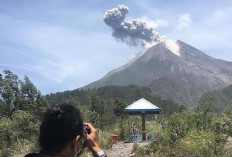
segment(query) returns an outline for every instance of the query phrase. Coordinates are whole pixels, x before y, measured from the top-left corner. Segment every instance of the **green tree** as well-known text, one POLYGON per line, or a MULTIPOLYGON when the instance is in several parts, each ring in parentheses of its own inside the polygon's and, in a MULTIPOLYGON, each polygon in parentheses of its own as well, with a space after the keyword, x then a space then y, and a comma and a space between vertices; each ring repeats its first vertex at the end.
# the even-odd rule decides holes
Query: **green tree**
POLYGON ((126 135, 125 128, 125 121, 121 118, 120 117, 119 124, 119 139, 121 140, 125 140, 125 133, 126 135))
POLYGON ((124 110, 126 108, 126 104, 122 99, 118 98, 116 98, 114 102, 114 108, 113 110, 115 115, 117 115, 115 116, 119 118, 119 139, 121 140, 125 140, 126 133, 125 128, 125 120, 126 114, 124 110))
POLYGON ((125 103, 122 99, 116 98, 114 104, 114 113, 117 117, 122 118, 124 118, 126 114, 124 110, 126 108, 126 104, 125 103))
POLYGON ((4 79, 1 74, 0 92, 2 99, 3 100, 5 104, 4 109, 6 115, 10 117, 12 114, 14 110, 16 110, 18 104, 16 103, 20 93, 18 85, 18 76, 14 74, 10 71, 8 70, 4 70, 4 79))
POLYGON ((92 97, 92 99, 91 108, 90 108, 93 113, 94 111, 97 115, 96 117, 97 121, 96 119, 97 122, 96 123, 98 127, 102 130, 104 130, 106 123, 107 125, 106 119, 107 121, 105 113, 104 101, 101 99, 96 97, 92 97))
POLYGON ((0 117, 4 115, 8 117, 11 117, 14 111, 21 110, 26 110, 32 112, 37 115, 42 112, 43 108, 47 106, 47 102, 46 100, 37 89, 27 76, 24 77, 24 80, 19 80, 17 75, 8 70, 4 70, 4 77, 1 73, 0 78, 0 110, 1 108, 0 117))
POLYGON ((187 111, 187 109, 184 105, 180 105, 178 108, 178 113, 180 113, 180 114, 186 111, 187 111))
POLYGON ((213 98, 207 93, 203 95, 198 104, 197 110, 198 114, 202 115, 200 116, 201 120, 201 127, 202 129, 206 129, 206 128, 210 123, 211 125, 211 116, 209 112, 212 105, 212 102, 213 98))
POLYGON ((90 107, 91 111, 95 111, 97 114, 102 115, 105 113, 104 105, 104 101, 101 99, 96 97, 92 97, 91 109, 90 107))
MULTIPOLYGON (((18 149, 19 146, 22 142, 27 141, 31 141, 35 136, 36 138, 39 132, 39 121, 34 121, 34 115, 26 111, 18 110, 13 113, 11 118, 9 118, 5 117, 0 120, 0 149, 3 153, 4 154, 0 154, 0 156, 10 156, 12 155, 12 151, 14 151, 14 149, 18 149)), ((19 148, 21 150, 24 148, 19 148)))
POLYGON ((24 81, 19 81, 20 83, 21 97, 19 109, 24 110, 30 111, 38 115, 39 113, 43 111, 43 108, 47 106, 47 102, 46 100, 37 89, 27 76, 25 76, 24 79, 24 81))
POLYGON ((25 76, 24 80, 19 80, 18 76, 10 71, 5 69, 3 76, 1 73, 0 76, 0 156, 12 156, 13 152, 16 152, 18 155, 18 151, 26 150, 29 148, 24 148, 25 143, 33 145, 35 144, 36 138, 38 135, 39 126, 41 118, 42 112, 47 105, 47 101, 41 94, 34 85, 29 79, 29 78, 25 76))

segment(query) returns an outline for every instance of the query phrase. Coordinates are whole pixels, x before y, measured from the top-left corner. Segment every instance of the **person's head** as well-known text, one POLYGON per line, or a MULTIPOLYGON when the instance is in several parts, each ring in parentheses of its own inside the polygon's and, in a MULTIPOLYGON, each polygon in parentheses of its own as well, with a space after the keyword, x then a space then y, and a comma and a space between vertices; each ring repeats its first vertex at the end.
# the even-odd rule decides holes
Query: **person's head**
POLYGON ((44 118, 40 127, 39 143, 41 148, 41 152, 47 155, 55 156, 56 155, 63 151, 67 151, 68 153, 72 155, 76 153, 79 149, 81 149, 83 143, 81 143, 83 136, 83 122, 80 113, 81 112, 71 105, 65 104, 60 104, 62 105, 58 105, 48 108, 44 116, 44 118))

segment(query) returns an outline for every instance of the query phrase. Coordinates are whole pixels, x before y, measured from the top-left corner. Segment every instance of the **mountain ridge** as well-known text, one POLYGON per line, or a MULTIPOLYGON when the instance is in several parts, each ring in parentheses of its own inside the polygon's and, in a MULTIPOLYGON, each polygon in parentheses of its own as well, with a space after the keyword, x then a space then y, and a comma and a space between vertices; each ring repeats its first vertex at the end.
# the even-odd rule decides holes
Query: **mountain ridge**
POLYGON ((225 61, 213 58, 201 51, 179 40, 174 43, 166 42, 157 43, 141 53, 136 57, 123 66, 113 70, 106 74, 103 78, 83 87, 83 89, 90 89, 113 85, 120 86, 135 85, 149 87, 155 95, 159 95, 163 97, 185 105, 189 107, 196 105, 202 94, 207 91, 217 90, 222 89, 232 84, 232 62, 225 61), (171 50, 173 45, 174 45, 175 52, 171 50))

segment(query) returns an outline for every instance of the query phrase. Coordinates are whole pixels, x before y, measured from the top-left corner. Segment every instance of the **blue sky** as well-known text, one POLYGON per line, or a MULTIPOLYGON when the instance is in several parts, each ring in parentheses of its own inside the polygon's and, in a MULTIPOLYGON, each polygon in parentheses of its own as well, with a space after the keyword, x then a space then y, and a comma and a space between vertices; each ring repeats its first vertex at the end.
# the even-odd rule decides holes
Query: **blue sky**
POLYGON ((111 36, 112 30, 103 21, 104 13, 109 9, 114 8, 121 4, 128 6, 130 10, 126 19, 139 18, 143 18, 151 25, 162 35, 166 35, 169 39, 176 40, 181 40, 203 51, 213 57, 232 61, 232 1, 220 0, 161 0, 127 0, 84 0, 86 1, 75 0, 0 0, 0 71, 8 69, 19 75, 22 80, 24 75, 29 77, 39 90, 44 94, 61 91, 75 89, 99 79, 104 76, 107 72, 124 64, 134 57, 142 48, 129 46, 124 43, 118 42, 111 36))

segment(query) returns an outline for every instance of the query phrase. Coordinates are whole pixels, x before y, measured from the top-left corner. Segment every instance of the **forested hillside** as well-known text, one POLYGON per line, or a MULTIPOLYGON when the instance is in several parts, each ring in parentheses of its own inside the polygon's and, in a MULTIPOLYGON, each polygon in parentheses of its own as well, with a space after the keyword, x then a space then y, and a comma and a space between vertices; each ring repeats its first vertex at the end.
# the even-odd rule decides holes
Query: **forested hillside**
POLYGON ((109 112, 113 111, 112 109, 114 108, 115 100, 119 99, 123 101, 125 104, 127 106, 141 98, 144 98, 162 109, 162 113, 166 116, 168 116, 172 113, 176 111, 177 111, 178 105, 172 101, 163 99, 159 96, 153 96, 151 91, 150 88, 144 87, 138 87, 134 85, 130 85, 132 86, 108 86, 90 90, 77 89, 72 91, 59 92, 54 94, 46 95, 46 99, 48 100, 49 104, 57 104, 65 102, 67 102, 75 104, 90 106, 96 98, 103 102, 104 106, 107 110, 109 112))

